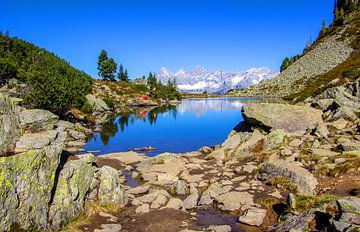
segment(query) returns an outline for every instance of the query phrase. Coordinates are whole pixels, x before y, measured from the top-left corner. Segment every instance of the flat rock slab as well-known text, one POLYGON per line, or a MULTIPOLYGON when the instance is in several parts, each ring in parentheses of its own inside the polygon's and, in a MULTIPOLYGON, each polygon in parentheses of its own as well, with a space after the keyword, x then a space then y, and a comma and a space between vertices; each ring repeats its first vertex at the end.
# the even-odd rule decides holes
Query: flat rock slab
POLYGON ((239 217, 239 221, 242 223, 253 226, 260 226, 262 225, 267 212, 265 209, 255 208, 250 208, 246 210, 243 215, 239 217))
POLYGON ((253 195, 250 194, 246 192, 237 192, 233 191, 218 196, 214 199, 219 203, 220 203, 219 208, 226 211, 235 211, 240 209, 244 210, 250 207, 255 205, 253 195))
POLYGON ((317 127, 322 121, 322 111, 306 106, 302 106, 282 104, 262 103, 251 103, 244 105, 243 111, 242 111, 246 121, 247 122, 254 125, 261 126, 274 129, 283 129, 289 132, 304 132, 308 129, 313 129, 317 127))
POLYGON ((98 156, 105 159, 108 158, 117 160, 126 165, 128 165, 138 163, 147 159, 148 158, 144 155, 132 151, 128 152, 124 152, 114 153, 98 156))

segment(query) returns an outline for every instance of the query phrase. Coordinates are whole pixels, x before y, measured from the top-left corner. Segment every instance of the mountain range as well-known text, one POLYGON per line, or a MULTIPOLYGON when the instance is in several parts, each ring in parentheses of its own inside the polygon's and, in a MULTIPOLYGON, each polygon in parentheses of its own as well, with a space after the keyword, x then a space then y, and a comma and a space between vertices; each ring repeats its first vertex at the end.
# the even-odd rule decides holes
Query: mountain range
POLYGON ((220 70, 214 71, 209 71, 200 66, 196 66, 194 69, 187 71, 182 68, 175 72, 171 72, 168 68, 163 67, 156 73, 156 77, 161 83, 166 84, 170 81, 176 81, 177 86, 180 91, 188 93, 203 93, 205 92, 215 94, 224 94, 233 89, 241 89, 268 79, 275 77, 279 73, 274 72, 270 69, 265 67, 257 68, 253 68, 246 71, 232 72, 224 72, 220 70))

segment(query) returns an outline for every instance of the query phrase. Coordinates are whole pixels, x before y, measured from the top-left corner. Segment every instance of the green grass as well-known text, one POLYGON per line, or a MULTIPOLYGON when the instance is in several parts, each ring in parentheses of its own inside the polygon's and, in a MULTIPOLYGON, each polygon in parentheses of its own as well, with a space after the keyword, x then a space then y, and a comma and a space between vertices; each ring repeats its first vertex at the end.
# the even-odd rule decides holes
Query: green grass
POLYGON ((333 195, 325 194, 323 195, 314 196, 300 195, 296 196, 296 206, 295 210, 299 212, 304 211, 309 209, 314 208, 320 207, 331 202, 332 201, 337 199, 337 197, 333 195))
POLYGON ((270 179, 266 181, 266 184, 270 186, 274 186, 279 188, 283 190, 287 190, 291 192, 296 192, 297 190, 297 185, 295 185, 292 181, 287 178, 283 176, 274 176, 276 177, 271 177, 270 179))

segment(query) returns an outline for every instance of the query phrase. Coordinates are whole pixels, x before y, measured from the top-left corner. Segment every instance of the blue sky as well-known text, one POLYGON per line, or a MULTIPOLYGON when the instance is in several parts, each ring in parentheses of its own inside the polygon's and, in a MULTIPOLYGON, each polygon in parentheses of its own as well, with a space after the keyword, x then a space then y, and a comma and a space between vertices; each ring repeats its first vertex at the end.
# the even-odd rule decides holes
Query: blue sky
POLYGON ((132 78, 158 70, 164 66, 174 71, 182 67, 189 70, 198 64, 210 70, 238 71, 254 67, 266 66, 277 70, 285 56, 294 55, 301 52, 310 36, 316 38, 324 18, 328 23, 332 21, 333 0, 303 0, 299 1, 289 0, 176 0, 123 0, 71 0, 0 0, 0 30, 4 31, 8 30, 10 34, 34 43, 53 52, 94 77, 97 77, 97 57, 103 47, 119 63, 123 63, 132 78))

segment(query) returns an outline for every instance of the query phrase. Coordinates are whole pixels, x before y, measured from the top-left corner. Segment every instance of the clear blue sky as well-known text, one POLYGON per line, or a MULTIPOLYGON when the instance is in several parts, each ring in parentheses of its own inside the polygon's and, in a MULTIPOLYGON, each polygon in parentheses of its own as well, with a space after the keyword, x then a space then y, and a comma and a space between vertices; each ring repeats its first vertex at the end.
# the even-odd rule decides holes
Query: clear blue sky
POLYGON ((208 0, 153 0, 116 0, 31 0, 0 0, 0 30, 4 31, 8 30, 10 34, 34 43, 53 52, 94 77, 97 77, 97 57, 103 47, 119 63, 123 63, 128 70, 131 77, 140 76, 159 69, 164 66, 174 71, 181 67, 189 69, 199 64, 210 70, 221 69, 225 71, 244 70, 253 67, 267 66, 275 70, 279 68, 283 58, 301 52, 310 36, 316 38, 324 18, 328 23, 332 21, 333 0, 220 0, 216 1, 208 0))

